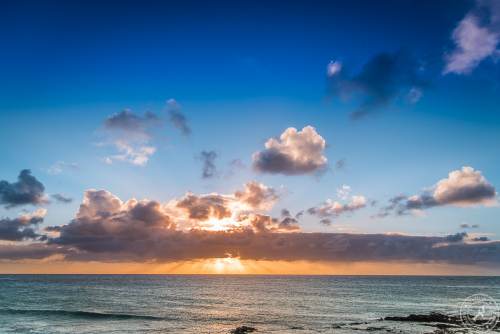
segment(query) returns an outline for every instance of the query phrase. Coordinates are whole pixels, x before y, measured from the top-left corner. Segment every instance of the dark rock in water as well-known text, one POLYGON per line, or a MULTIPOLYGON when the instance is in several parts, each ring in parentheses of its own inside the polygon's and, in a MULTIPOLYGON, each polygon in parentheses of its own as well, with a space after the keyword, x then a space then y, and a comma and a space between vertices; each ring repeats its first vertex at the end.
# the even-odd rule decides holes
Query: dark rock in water
POLYGON ((460 322, 460 318, 456 316, 452 316, 446 315, 439 313, 432 312, 431 314, 425 315, 412 314, 408 316, 389 316, 384 318, 384 320, 391 321, 414 322, 425 322, 450 323, 455 324, 460 322))
MULTIPOLYGON (((434 327, 439 328, 433 333, 437 334, 448 333, 457 333, 456 329, 461 329, 465 333, 468 326, 464 326, 463 322, 460 316, 456 315, 447 315, 439 313, 433 312, 429 314, 418 315, 420 314, 412 314, 408 316, 389 316, 382 319, 384 320, 391 321, 410 322, 414 322, 423 323, 426 325, 428 324, 434 327)), ((488 329, 498 331, 500 328, 500 322, 498 322, 488 329)), ((489 322, 486 320, 479 320, 474 323, 478 326, 484 325, 489 322)), ((473 318, 471 315, 469 318, 473 318)))
POLYGON ((231 334, 243 334, 250 333, 256 331, 256 329, 252 327, 246 326, 241 326, 233 330, 231 330, 231 334))

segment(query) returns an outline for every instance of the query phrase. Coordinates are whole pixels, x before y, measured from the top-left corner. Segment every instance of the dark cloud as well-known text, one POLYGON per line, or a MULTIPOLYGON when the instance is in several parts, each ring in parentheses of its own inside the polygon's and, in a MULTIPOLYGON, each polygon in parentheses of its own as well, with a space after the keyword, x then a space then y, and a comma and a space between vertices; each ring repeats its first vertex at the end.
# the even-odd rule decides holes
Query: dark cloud
POLYGON ((175 227, 169 216, 163 211, 160 204, 155 201, 145 201, 130 200, 125 203, 109 192, 102 190, 90 190, 85 192, 84 199, 76 216, 69 224, 56 228, 45 230, 59 233, 59 237, 52 237, 48 243, 52 244, 74 246, 89 252, 101 252, 108 251, 112 252, 129 251, 128 246, 137 247, 141 245, 144 249, 149 242, 153 247, 154 240, 166 234, 175 227))
POLYGON ((460 228, 466 229, 473 228, 479 228, 479 225, 477 224, 473 224, 471 225, 466 223, 462 223, 461 225, 460 223, 460 228))
POLYGON ((159 119, 155 114, 151 112, 147 112, 142 116, 134 114, 129 110, 127 109, 112 115, 105 120, 104 124, 107 129, 114 130, 119 130, 127 132, 144 134, 149 127, 157 123, 159 119))
POLYGON ((377 217, 384 217, 392 213, 399 215, 407 214, 414 210, 424 210, 432 207, 450 205, 461 206, 488 205, 496 202, 496 190, 484 177, 480 171, 475 170, 471 167, 464 167, 460 170, 451 171, 447 178, 441 180, 429 190, 417 195, 410 196, 400 195, 390 199, 388 205, 382 208, 377 217))
POLYGON ((279 173, 287 175, 294 175, 323 172, 327 165, 327 159, 324 155, 324 151, 326 146, 326 142, 316 131, 314 127, 310 126, 306 126, 300 131, 294 128, 289 128, 284 131, 279 138, 270 138, 265 144, 265 149, 253 154, 253 168, 259 172, 276 174, 279 173))
POLYGON ((324 225, 329 226, 332 224, 332 220, 327 218, 324 218, 320 220, 320 223, 324 225))
POLYGON ((71 250, 67 248, 61 246, 55 245, 49 245, 45 243, 33 243, 31 244, 0 244, 0 260, 24 260, 28 259, 33 260, 37 260, 47 258, 51 256, 66 256, 73 253, 78 252, 75 250, 71 250))
POLYGON ((396 99, 418 90, 420 98, 422 88, 426 87, 426 83, 421 77, 419 70, 419 64, 411 55, 404 51, 399 51, 394 53, 381 53, 376 55, 366 63, 358 74, 353 75, 349 75, 343 66, 339 62, 331 63, 328 68, 329 92, 333 97, 344 99, 353 97, 359 99, 360 103, 356 110, 350 114, 353 119, 359 119, 373 112, 378 111, 394 103, 396 99))
POLYGON ((300 230, 300 228, 299 223, 297 219, 292 217, 286 217, 282 218, 277 228, 283 231, 296 231, 300 230))
POLYGON ((205 221, 211 218, 221 219, 230 217, 232 213, 228 206, 228 199, 221 195, 216 194, 200 195, 188 194, 177 203, 177 207, 181 208, 187 211, 190 219, 201 221, 205 221))
POLYGON ((215 161, 217 157, 217 153, 214 151, 202 151, 199 156, 199 158, 202 162, 202 178, 206 179, 211 178, 217 175, 217 169, 215 163, 215 161))
POLYGON ((191 130, 188 123, 186 116, 181 112, 181 108, 179 104, 173 99, 167 100, 167 110, 171 124, 176 128, 180 130, 182 134, 187 136, 191 134, 191 130))
POLYGON ((445 240, 449 242, 461 242, 465 240, 468 236, 467 233, 463 232, 461 232, 451 235, 449 235, 445 237, 445 240))
POLYGON ((44 193, 45 186, 32 175, 30 170, 25 169, 20 172, 17 182, 10 183, 4 180, 0 181, 0 204, 4 205, 8 208, 27 204, 36 205, 45 203, 46 201, 44 193))
POLYGON ((13 219, 7 218, 0 219, 0 240, 17 241, 21 241, 27 239, 35 239, 41 236, 35 231, 37 225, 43 222, 46 211, 44 209, 40 209, 31 214, 25 214, 13 219))
POLYGON ((284 209, 281 210, 281 216, 284 217, 291 217, 291 214, 289 210, 284 208, 284 209))
MULTIPOLYGON (((464 263, 475 264, 487 262, 500 266, 500 242, 492 242, 475 244, 459 243, 451 243, 443 237, 423 237, 392 235, 378 235, 322 233, 282 233, 268 232, 263 226, 263 232, 246 229, 239 231, 210 231, 194 230, 187 232, 168 230, 161 230, 155 233, 143 232, 141 239, 128 234, 121 236, 122 229, 118 228, 119 232, 98 229, 85 225, 71 227, 73 235, 63 229, 61 237, 52 241, 52 243, 75 247, 80 250, 79 259, 92 260, 99 259, 113 261, 120 259, 131 261, 148 260, 165 261, 188 260, 225 257, 229 253, 242 259, 267 260, 299 260, 322 261, 395 261, 464 263)), ((265 226, 273 221, 268 217, 260 217, 254 222, 265 226)))
POLYGON ((345 168, 346 164, 346 160, 345 159, 341 159, 337 161, 336 161, 335 165, 335 169, 339 170, 343 170, 345 168))
POLYGON ((276 190, 261 183, 255 181, 251 181, 244 185, 244 190, 235 192, 235 198, 239 200, 239 201, 248 205, 253 209, 258 209, 267 210, 278 200, 279 196, 276 190))
POLYGON ((57 194, 52 194, 51 197, 58 202, 63 203, 70 203, 74 200, 72 198, 65 196, 61 194, 59 194, 55 193, 57 194))

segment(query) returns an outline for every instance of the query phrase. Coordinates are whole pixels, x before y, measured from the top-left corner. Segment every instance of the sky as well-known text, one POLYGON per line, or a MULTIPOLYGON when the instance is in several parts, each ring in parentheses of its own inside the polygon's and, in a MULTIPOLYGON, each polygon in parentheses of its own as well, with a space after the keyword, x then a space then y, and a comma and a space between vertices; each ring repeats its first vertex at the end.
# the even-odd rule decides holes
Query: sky
POLYGON ((500 184, 500 5, 494 1, 402 1, 290 1, 242 2, 90 1, 19 1, 2 4, 0 72, 0 272, 149 273, 394 274, 500 274, 500 213, 497 190, 500 184))

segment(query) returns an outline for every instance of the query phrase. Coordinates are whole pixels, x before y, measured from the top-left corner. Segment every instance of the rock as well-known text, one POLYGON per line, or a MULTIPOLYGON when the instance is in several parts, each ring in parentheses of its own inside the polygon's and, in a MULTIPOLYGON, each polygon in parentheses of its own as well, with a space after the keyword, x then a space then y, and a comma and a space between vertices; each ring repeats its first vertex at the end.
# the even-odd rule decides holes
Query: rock
POLYGON ((256 328, 251 327, 247 326, 241 326, 233 330, 231 330, 231 334, 242 334, 251 333, 257 330, 256 329, 256 328))
POLYGON ((432 312, 431 314, 425 315, 412 314, 408 316, 404 317, 398 316, 389 316, 384 318, 384 320, 391 321, 414 322, 429 322, 448 323, 457 324, 460 320, 458 317, 445 315, 440 313, 432 312))

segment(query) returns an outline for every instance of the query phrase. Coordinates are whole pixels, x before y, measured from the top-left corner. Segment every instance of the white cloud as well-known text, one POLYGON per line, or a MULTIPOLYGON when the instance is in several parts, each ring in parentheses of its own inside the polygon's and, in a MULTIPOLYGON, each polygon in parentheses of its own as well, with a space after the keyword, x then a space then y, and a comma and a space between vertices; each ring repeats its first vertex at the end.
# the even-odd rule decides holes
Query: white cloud
POLYGON ((265 150, 254 153, 253 158, 253 166, 257 171, 271 173, 281 173, 287 175, 296 175, 317 172, 325 168, 327 164, 327 159, 324 155, 324 150, 326 146, 326 142, 316 131, 314 127, 310 126, 306 126, 300 131, 292 127, 286 129, 279 138, 270 138, 265 144, 265 150))
POLYGON ((468 14, 458 25, 453 32, 452 38, 456 45, 455 49, 452 53, 445 56, 446 64, 443 73, 468 74, 486 58, 495 54, 497 45, 499 41, 499 36, 498 32, 491 30, 492 28, 488 26, 480 26, 479 18, 472 14, 468 14))
POLYGON ((343 185, 337 189, 337 197, 343 200, 347 200, 347 199, 351 192, 351 187, 347 185, 343 185))
POLYGON ((124 141, 116 141, 114 144, 116 148, 119 152, 119 154, 108 156, 104 160, 107 164, 111 164, 115 161, 121 161, 130 163, 137 166, 145 166, 149 160, 150 157, 156 152, 156 148, 152 146, 146 145, 140 145, 130 144, 124 141))
POLYGON ((337 75, 342 69, 342 63, 338 61, 330 61, 327 66, 327 76, 330 77, 337 75))

